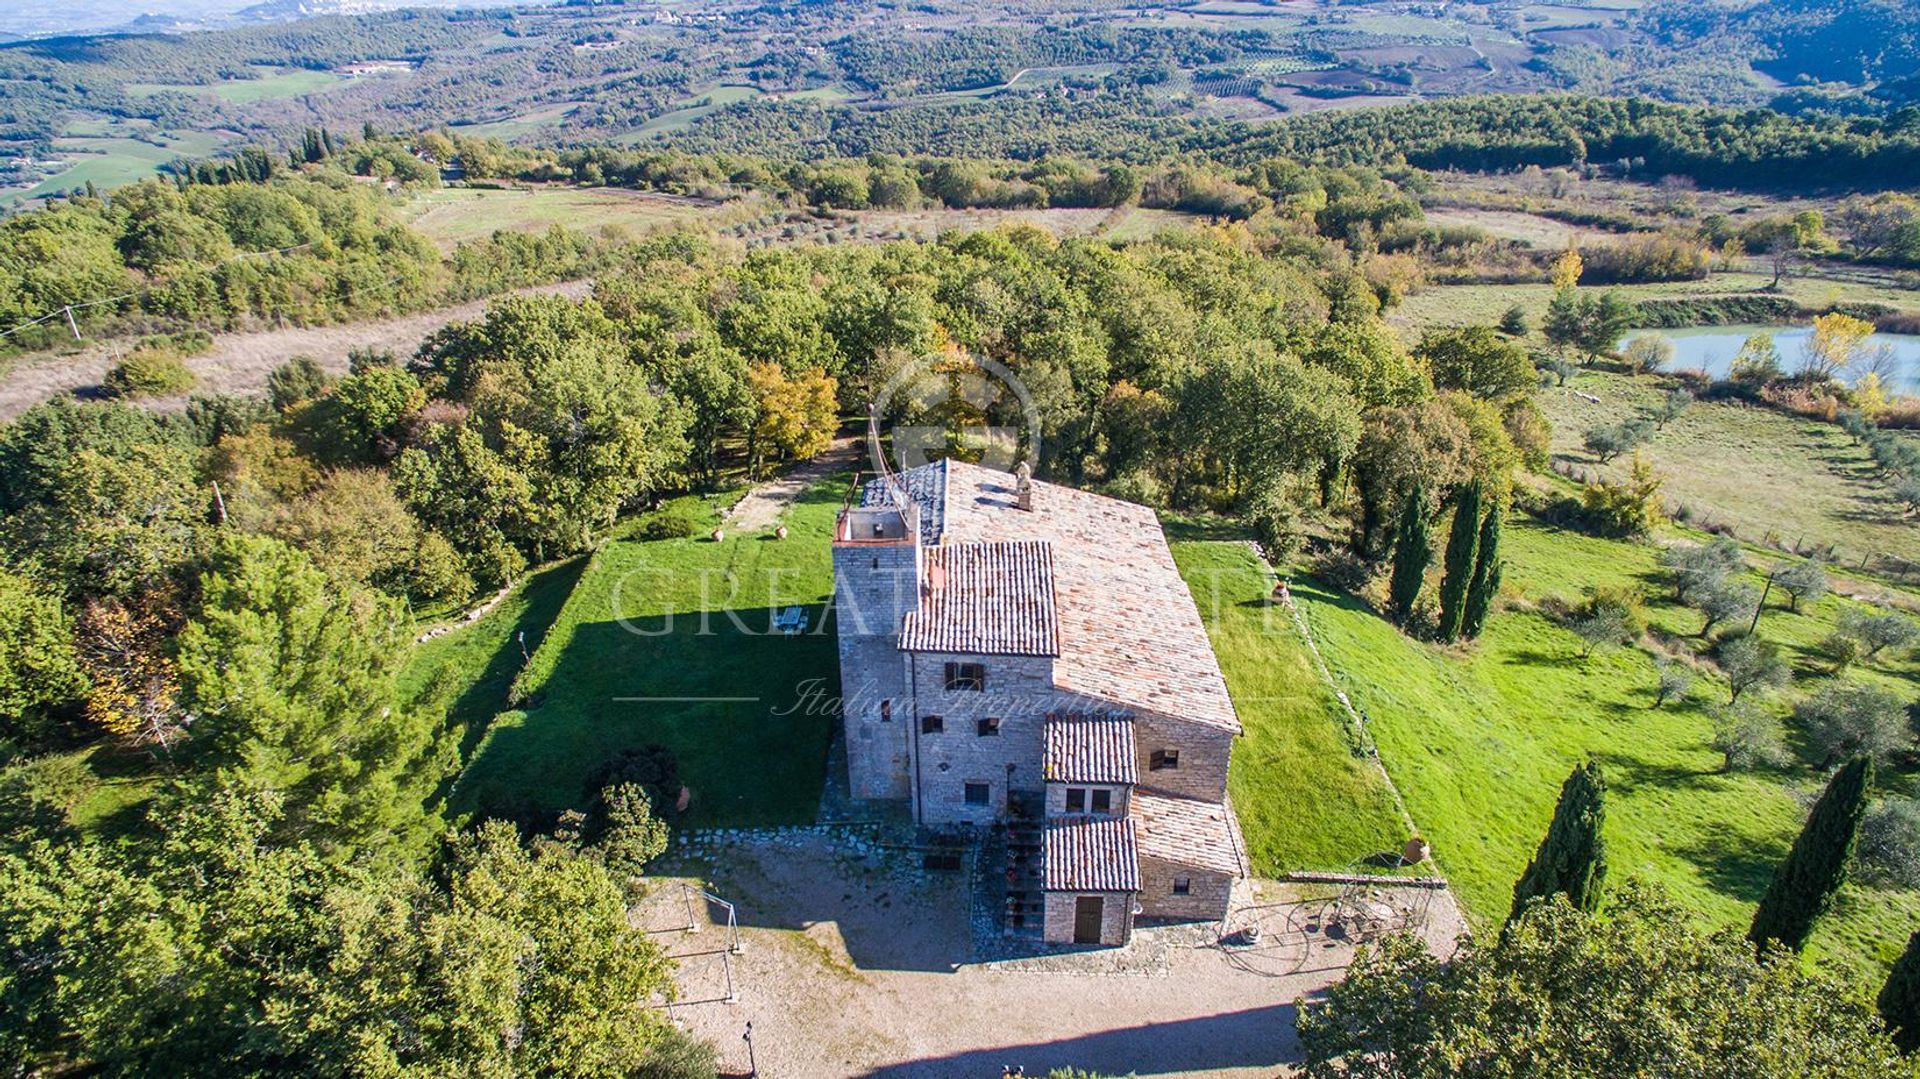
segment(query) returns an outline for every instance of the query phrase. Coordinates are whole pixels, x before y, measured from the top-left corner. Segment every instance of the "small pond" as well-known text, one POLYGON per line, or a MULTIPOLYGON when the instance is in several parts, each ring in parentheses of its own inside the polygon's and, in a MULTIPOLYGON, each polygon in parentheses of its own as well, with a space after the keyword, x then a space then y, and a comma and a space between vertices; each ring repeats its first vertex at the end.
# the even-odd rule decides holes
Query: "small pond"
MULTIPOLYGON (((1802 343, 1812 334, 1809 326, 1788 326, 1731 325, 1675 329, 1650 329, 1633 331, 1623 341, 1643 334, 1661 336, 1671 341, 1676 349, 1674 359, 1663 368, 1667 370, 1702 369, 1717 378, 1725 378, 1732 360, 1748 337, 1757 333, 1771 333, 1780 356, 1783 370, 1790 373, 1798 369, 1802 355, 1802 343)), ((1894 373, 1890 378, 1884 373, 1890 391, 1920 394, 1920 336, 1877 332, 1868 339, 1863 349, 1884 345, 1892 350, 1894 373)), ((1849 382, 1866 372, 1856 367, 1841 374, 1849 382)))

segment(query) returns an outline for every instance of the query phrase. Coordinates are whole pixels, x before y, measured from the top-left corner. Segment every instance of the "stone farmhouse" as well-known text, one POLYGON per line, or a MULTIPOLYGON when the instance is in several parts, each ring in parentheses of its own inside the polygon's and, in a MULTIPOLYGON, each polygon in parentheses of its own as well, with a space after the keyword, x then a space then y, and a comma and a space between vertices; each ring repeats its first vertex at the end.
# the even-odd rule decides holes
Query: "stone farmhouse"
POLYGON ((1242 841, 1226 797, 1227 770, 1239 723, 1204 626, 1152 509, 950 459, 856 485, 838 519, 833 549, 843 714, 851 791, 855 798, 904 801, 918 825, 935 830, 1006 828, 1008 931, 1059 943, 1118 945, 1129 940, 1135 919, 1199 921, 1225 918, 1234 881, 1246 873, 1242 841))

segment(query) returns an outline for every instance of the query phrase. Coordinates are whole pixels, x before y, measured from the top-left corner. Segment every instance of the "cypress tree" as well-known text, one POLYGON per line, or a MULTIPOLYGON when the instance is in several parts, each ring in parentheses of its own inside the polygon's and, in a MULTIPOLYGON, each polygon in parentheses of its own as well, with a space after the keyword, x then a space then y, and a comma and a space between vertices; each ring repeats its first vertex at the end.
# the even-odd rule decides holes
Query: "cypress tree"
POLYGON ((1404 625, 1410 618, 1420 593, 1432 554, 1428 528, 1425 489, 1417 483, 1407 497, 1396 533, 1389 597, 1392 614, 1396 621, 1404 625))
POLYGON ((1491 605, 1499 590, 1502 574, 1502 566, 1499 556, 1503 513, 1502 508, 1497 502, 1488 509, 1481 527, 1473 576, 1469 584, 1462 622, 1462 634, 1470 639, 1478 638, 1490 613, 1491 605))
POLYGON ((1532 861, 1516 883, 1510 921, 1518 917, 1531 901, 1563 893, 1574 907, 1591 914, 1597 912, 1602 897, 1607 870, 1603 829, 1605 814, 1605 781, 1598 762, 1590 761, 1575 769, 1563 785, 1552 821, 1532 861))
POLYGON ((1478 566, 1476 557, 1481 526, 1482 486, 1476 479, 1464 488, 1459 495, 1445 553, 1443 578, 1440 590, 1440 637, 1446 641, 1454 641, 1461 635, 1470 583, 1478 566))
POLYGON ((1903 1053, 1911 1053, 1920 1046, 1920 931, 1911 935, 1903 953, 1894 964, 1878 997, 1877 1006, 1891 1037, 1903 1053))
POLYGON ((1814 806, 1808 820, 1760 902, 1748 938, 1758 947, 1774 940, 1797 952, 1802 948, 1817 919, 1828 910, 1836 893, 1845 881, 1874 774, 1870 757, 1855 756, 1838 770, 1814 806))

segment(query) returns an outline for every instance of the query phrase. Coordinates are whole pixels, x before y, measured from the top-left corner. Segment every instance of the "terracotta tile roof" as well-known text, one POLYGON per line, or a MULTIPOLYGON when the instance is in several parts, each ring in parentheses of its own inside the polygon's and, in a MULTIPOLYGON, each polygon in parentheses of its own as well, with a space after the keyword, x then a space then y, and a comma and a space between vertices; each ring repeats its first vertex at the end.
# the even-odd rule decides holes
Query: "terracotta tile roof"
POLYGON ((1089 891, 1134 892, 1139 890, 1138 854, 1134 822, 1127 818, 1073 818, 1049 823, 1045 830, 1043 857, 1045 891, 1089 891))
POLYGON ((989 543, 963 543, 927 549, 924 561, 924 594, 916 609, 906 614, 898 646, 904 650, 997 655, 1058 656, 1059 633, 1052 557, 1048 543, 1037 541, 989 543))
POLYGON ((1051 782, 1133 784, 1138 782, 1138 761, 1132 718, 1124 716, 1094 715, 1049 716, 1045 725, 1044 778, 1051 782))
POLYGON ((1014 476, 956 460, 921 467, 941 472, 940 534, 944 543, 1037 540, 1050 544, 1060 633, 1054 676, 1056 687, 1120 709, 1138 709, 1236 732, 1241 729, 1200 614, 1176 567, 1155 513, 1149 508, 1068 487, 1035 480, 1031 512, 1016 508, 1014 476))
POLYGON ((1132 818, 1138 822, 1138 849, 1141 856, 1235 876, 1245 876, 1247 871, 1240 849, 1234 838, 1226 805, 1135 788, 1131 804, 1132 818))

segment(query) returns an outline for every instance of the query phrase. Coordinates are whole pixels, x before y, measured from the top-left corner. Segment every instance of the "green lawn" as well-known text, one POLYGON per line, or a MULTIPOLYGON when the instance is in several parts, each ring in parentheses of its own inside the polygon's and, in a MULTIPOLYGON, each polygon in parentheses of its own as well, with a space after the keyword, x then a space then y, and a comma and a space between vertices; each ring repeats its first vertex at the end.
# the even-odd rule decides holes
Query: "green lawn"
MULTIPOLYGON (((1732 402, 1697 403, 1654 435, 1642 451, 1666 477, 1663 498, 1675 508, 1685 506, 1695 521, 1730 524, 1741 538, 1759 544, 1772 532, 1782 544, 1800 541, 1806 546, 1837 544, 1839 560, 1856 566, 1863 555, 1888 554, 1920 563, 1920 534, 1892 499, 1866 451, 1835 425, 1732 402)), ((1543 390, 1537 398, 1554 427, 1554 453, 1617 479, 1628 464, 1619 459, 1604 467, 1580 446, 1586 430, 1624 421, 1653 409, 1670 384, 1662 378, 1583 370, 1566 387, 1543 390), (1599 397, 1597 403, 1576 396, 1576 391, 1599 397)))
POLYGON ((398 678, 401 699, 410 700, 420 693, 443 669, 449 669, 456 685, 453 720, 463 733, 462 762, 468 758, 493 716, 507 707, 510 686, 525 664, 522 646, 530 653, 540 647, 587 565, 584 556, 538 570, 527 577, 482 618, 417 645, 398 678))
MULTIPOLYGON (((454 809, 508 814, 582 806, 591 770, 623 750, 660 742, 674 750, 694 801, 685 822, 691 826, 759 826, 809 822, 815 818, 839 687, 835 641, 826 608, 832 589, 829 535, 846 481, 840 477, 809 489, 788 513, 790 536, 784 543, 767 534, 693 539, 615 540, 593 555, 521 683, 530 703, 495 718, 455 790, 454 809), (790 637, 769 632, 772 610, 799 605, 810 613, 810 633, 790 637)), ((718 518, 715 506, 694 504, 703 535, 718 518)))
POLYGON ((1203 615, 1245 731, 1234 751, 1229 787, 1256 875, 1273 876, 1295 869, 1338 870, 1380 853, 1399 851, 1407 836, 1384 780, 1370 761, 1356 754, 1343 710, 1316 668, 1285 608, 1269 604, 1268 572, 1243 543, 1218 541, 1174 543, 1174 555, 1203 615))
MULTIPOLYGON (((1409 640, 1355 600, 1303 581, 1295 588, 1322 652, 1355 702, 1365 710, 1384 761, 1477 927, 1486 931, 1506 915, 1512 887, 1544 831, 1561 783, 1574 765, 1591 754, 1604 764, 1611 786, 1607 833, 1613 872, 1658 881, 1715 924, 1742 927, 1800 824, 1802 810, 1793 792, 1815 790, 1824 778, 1802 764, 1782 773, 1721 774, 1703 701, 1724 698, 1724 687, 1703 679, 1686 703, 1651 709, 1655 670, 1646 652, 1621 649, 1582 660, 1575 636, 1532 608, 1546 596, 1577 599, 1588 584, 1633 582, 1649 588, 1655 633, 1685 635, 1699 629, 1695 614, 1668 605, 1654 580, 1655 548, 1568 534, 1516 516, 1505 541, 1507 609, 1496 615, 1483 639, 1470 649, 1446 649, 1409 640)), ((1920 895, 1851 886, 1810 947, 1814 957, 1854 976, 1864 992, 1871 991, 1920 921, 1920 895)), ((1809 653, 1850 601, 1830 597, 1801 615, 1768 608, 1760 632, 1786 645, 1801 662, 1802 687, 1775 698, 1781 711, 1821 673, 1809 653)), ((1919 672, 1911 659, 1854 674, 1898 686, 1910 698, 1919 672)))

